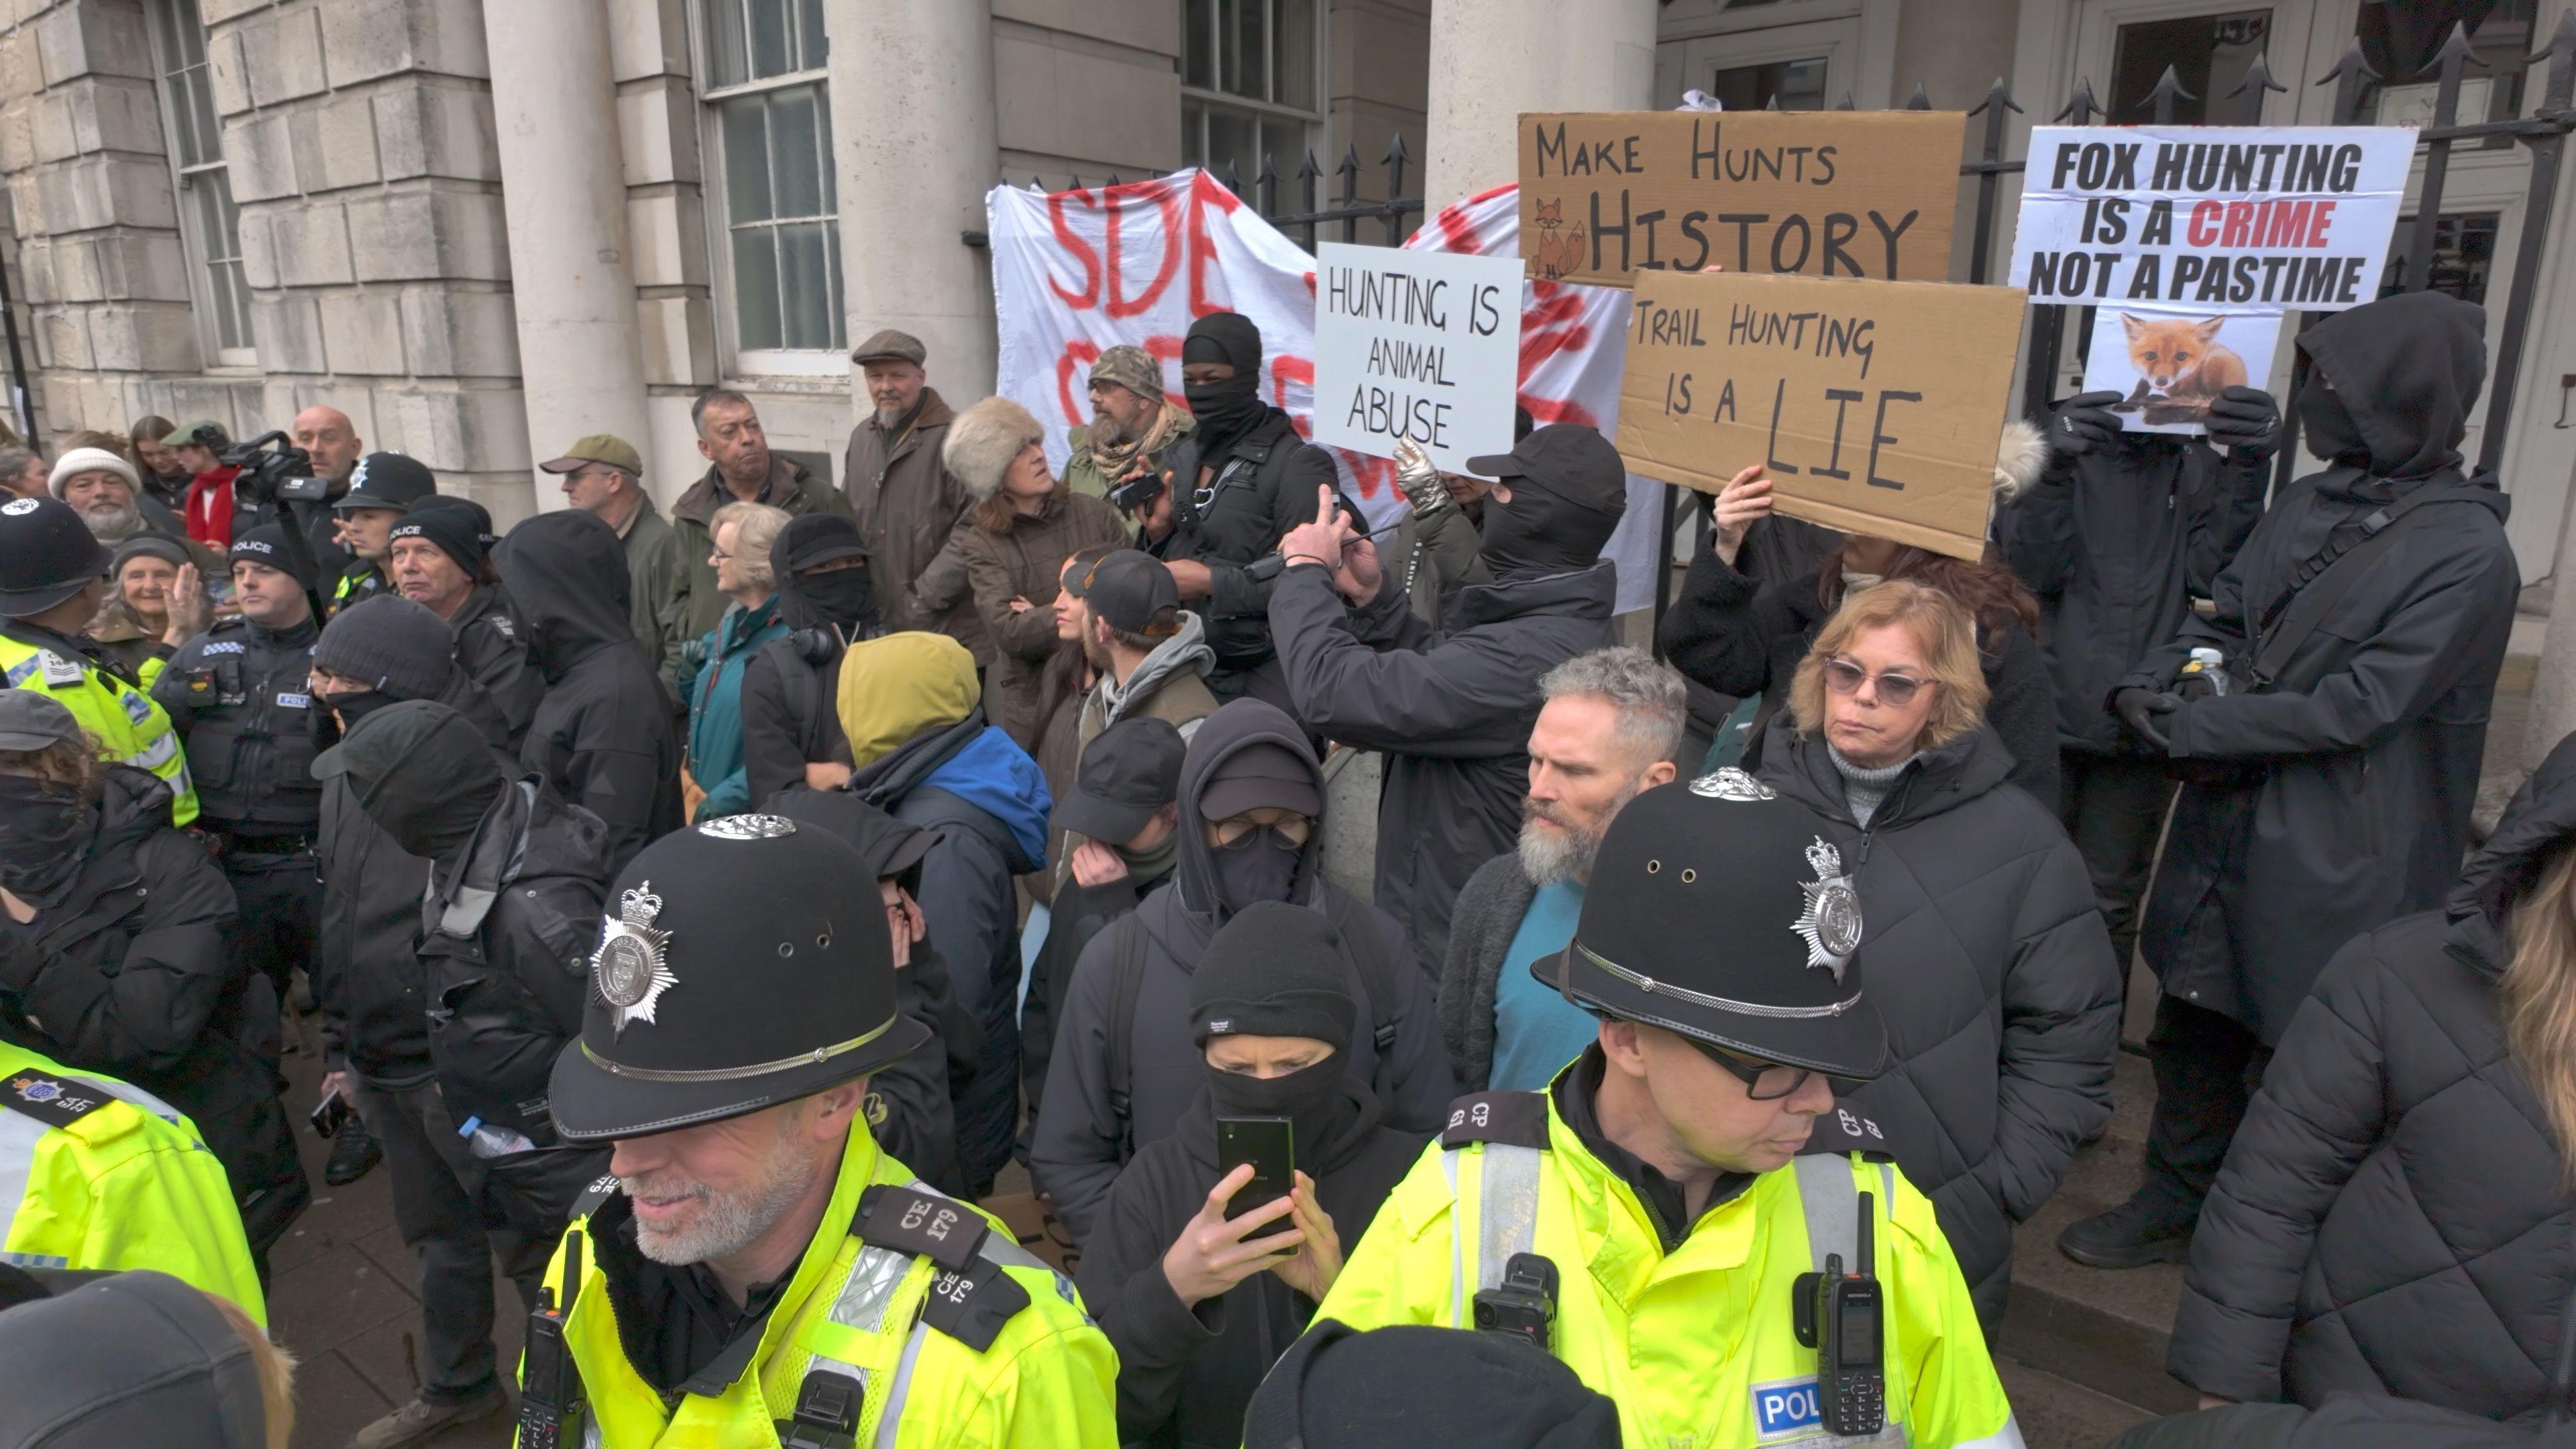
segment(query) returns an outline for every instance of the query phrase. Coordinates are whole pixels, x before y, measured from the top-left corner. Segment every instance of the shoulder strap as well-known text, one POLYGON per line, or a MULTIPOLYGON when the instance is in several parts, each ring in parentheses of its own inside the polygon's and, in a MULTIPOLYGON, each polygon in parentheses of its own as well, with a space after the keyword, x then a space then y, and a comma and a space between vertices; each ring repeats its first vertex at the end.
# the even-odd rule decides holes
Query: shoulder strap
POLYGON ((1343 940, 1350 942, 1367 997, 1376 1057, 1376 1075, 1382 1091, 1388 1086, 1389 1058, 1404 1017, 1402 998, 1394 972, 1400 967, 1374 930, 1343 931, 1343 940))
POLYGON ((1122 1163, 1132 1157, 1132 1094, 1134 1018, 1140 1000, 1147 962, 1142 928, 1132 912, 1121 922, 1111 924, 1118 947, 1110 954, 1111 998, 1106 1059, 1108 1092, 1122 1163))
POLYGON ((91 1086, 28 1067, 10 1074, 0 1092, 0 1107, 11 1109, 53 1128, 69 1128, 118 1098, 91 1086))
POLYGON ((2369 570, 2369 564, 2393 548, 2405 532, 2403 521, 2422 514, 2428 504, 2470 501, 2484 496, 2484 489, 2456 486, 2429 486, 2360 520, 2356 528, 2337 528, 2324 547, 2296 570, 2289 589, 2267 609, 2257 631, 2266 630, 2253 665, 2246 675, 2249 687, 2260 690, 2277 680, 2290 659, 2369 570))
MULTIPOLYGON (((1802 1155, 1794 1159, 1794 1171, 1809 1244, 1812 1271, 1824 1272, 1827 1254, 1843 1255, 1847 1272, 1875 1272, 1875 1264, 1863 1265, 1857 1262, 1860 1187, 1854 1175, 1852 1156, 1831 1153, 1802 1155)), ((1873 1214, 1891 1221, 1895 1198, 1895 1169, 1892 1163, 1881 1161, 1870 1164, 1877 1169, 1879 1188, 1873 1214)), ((1873 1243, 1882 1235, 1872 1232, 1873 1243)))
POLYGON ((989 1221, 972 1209, 917 1182, 907 1187, 876 1185, 865 1190, 852 1231, 864 1244, 907 1257, 929 1257, 936 1269, 922 1306, 921 1321, 980 1353, 988 1351, 1010 1319, 1032 1304, 1027 1289, 1004 1272, 1006 1266, 1047 1266, 1006 1238, 995 1239, 989 1221))
POLYGON ((1457 1098, 1440 1139, 1443 1149, 1458 1149, 1477 1141, 1543 1151, 1549 1147, 1547 1102, 1545 1092, 1517 1091, 1488 1091, 1457 1098))

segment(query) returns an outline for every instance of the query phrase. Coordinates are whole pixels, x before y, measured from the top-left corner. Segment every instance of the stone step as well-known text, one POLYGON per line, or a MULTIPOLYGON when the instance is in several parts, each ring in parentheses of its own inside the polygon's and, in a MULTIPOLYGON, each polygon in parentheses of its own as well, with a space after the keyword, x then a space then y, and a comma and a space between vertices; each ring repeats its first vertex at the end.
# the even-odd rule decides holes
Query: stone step
POLYGON ((2150 1411, 2109 1396, 2067 1378, 2005 1356, 1997 1356, 1996 1367, 2013 1405, 2015 1419, 2027 1449, 2101 1449, 2111 1438, 2153 1415, 2150 1411))

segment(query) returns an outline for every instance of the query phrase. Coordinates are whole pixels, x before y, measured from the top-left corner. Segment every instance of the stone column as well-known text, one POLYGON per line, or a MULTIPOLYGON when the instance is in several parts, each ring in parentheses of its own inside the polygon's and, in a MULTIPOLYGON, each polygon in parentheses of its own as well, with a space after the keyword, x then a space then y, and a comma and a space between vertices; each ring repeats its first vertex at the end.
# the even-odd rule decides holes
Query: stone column
MULTIPOLYGON (((999 178, 991 0, 826 0, 832 121, 849 339, 854 345, 881 328, 896 327, 924 341, 931 384, 958 407, 992 393, 997 360, 988 251, 960 238, 986 230, 985 195, 999 178)), ((863 389, 854 388, 853 417, 872 410, 863 389)))
MULTIPOLYGON (((580 435, 611 432, 643 449, 649 442, 635 287, 628 252, 628 219, 605 0, 484 0, 515 314, 532 459, 550 459, 580 435)), ((537 507, 560 507, 559 491, 537 483, 537 507)))
POLYGON ((1658 7, 1655 0, 1434 0, 1431 13, 1426 165, 1423 196, 1430 211, 1517 178, 1516 116, 1523 112, 1640 109, 1650 105, 1658 7))

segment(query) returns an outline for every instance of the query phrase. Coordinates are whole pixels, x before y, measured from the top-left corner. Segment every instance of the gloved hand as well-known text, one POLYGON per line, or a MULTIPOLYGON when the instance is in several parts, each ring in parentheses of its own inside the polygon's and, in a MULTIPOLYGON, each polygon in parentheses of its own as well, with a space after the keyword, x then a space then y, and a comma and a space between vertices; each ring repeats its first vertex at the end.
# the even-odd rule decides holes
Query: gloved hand
POLYGON ((2281 415, 2274 399, 2261 389, 2240 385, 2224 389, 2209 405, 2205 428, 2212 447, 2229 450, 2238 461, 2257 462, 2271 456, 2279 447, 2281 415))
POLYGON ((2090 453, 2111 443, 2121 431, 2120 418, 2107 409, 2122 399, 2120 392, 2107 390, 2082 393, 2058 405, 2048 423, 2044 436, 2055 463, 2090 453))
POLYGON ((2119 690, 2114 694, 2113 704, 2115 712, 2130 731, 2159 750, 2170 750, 2171 742, 2162 725, 2162 717, 2178 709, 2181 701, 2173 694, 2133 686, 2119 690))
POLYGON ((1444 508, 1452 506, 1452 502, 1431 459, 1414 443, 1406 441, 1396 444, 1396 459, 1398 466, 1397 481, 1416 520, 1427 520, 1444 508))

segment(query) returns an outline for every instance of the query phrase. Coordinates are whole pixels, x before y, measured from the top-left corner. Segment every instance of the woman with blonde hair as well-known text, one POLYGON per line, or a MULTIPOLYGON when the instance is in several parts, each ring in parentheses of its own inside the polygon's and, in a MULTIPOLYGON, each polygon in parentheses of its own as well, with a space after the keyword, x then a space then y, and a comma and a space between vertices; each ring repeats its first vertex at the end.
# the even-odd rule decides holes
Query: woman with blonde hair
POLYGON ((2406 916, 2352 939, 2332 959, 2287 1028, 2199 1217, 2167 1367, 2211 1401, 2289 1401, 2314 1407, 2336 1392, 2417 1400, 2513 1424, 2564 1423, 2576 1384, 2576 1029, 2576 736, 2563 738, 2508 805, 2487 845, 2473 856, 2445 909, 2406 916))
MULTIPOLYGON (((1787 714, 1765 739, 1758 785, 1805 802, 1836 826, 1809 855, 1820 878, 1851 877, 1868 927, 1854 965, 1888 1027, 1893 1067, 1841 1099, 1850 1116, 1866 1121, 1856 1146, 1892 1151, 1910 1179, 1931 1198, 1990 1332, 2004 1309, 2014 1228, 2053 1194, 2079 1143, 2106 1121, 2121 996, 2119 979, 2084 864, 2047 804, 2010 781, 2016 762, 1984 718, 1989 696, 1972 615, 1953 595, 1923 583, 1895 580, 1851 591, 1821 628, 1790 682, 1787 714)), ((1691 786, 1710 793, 1751 783, 1709 776, 1691 786)))

